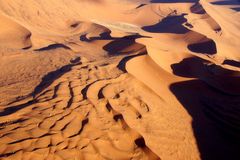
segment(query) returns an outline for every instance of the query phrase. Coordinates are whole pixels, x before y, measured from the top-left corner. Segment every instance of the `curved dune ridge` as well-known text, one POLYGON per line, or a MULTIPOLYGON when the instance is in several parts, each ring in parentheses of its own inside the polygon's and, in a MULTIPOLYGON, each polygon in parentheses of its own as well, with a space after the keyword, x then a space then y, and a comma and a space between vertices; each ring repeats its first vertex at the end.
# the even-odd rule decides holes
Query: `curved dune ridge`
POLYGON ((187 160, 240 159, 240 56, 239 52, 240 40, 240 2, 235 0, 86 0, 0 0, 0 143, 0 159, 7 160, 91 160, 95 159, 128 160, 187 160))
POLYGON ((1 46, 7 47, 11 47, 13 46, 20 49, 23 48, 31 47, 31 39, 30 41, 31 32, 22 26, 8 18, 3 15, 0 15, 1 27, 2 28, 0 31, 0 38, 1 46))

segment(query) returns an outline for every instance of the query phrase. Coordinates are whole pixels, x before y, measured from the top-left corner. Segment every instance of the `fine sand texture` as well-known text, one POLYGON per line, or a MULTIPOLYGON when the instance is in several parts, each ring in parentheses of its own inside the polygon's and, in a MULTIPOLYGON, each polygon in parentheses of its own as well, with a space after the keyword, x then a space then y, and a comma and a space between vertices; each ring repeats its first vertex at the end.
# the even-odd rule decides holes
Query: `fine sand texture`
POLYGON ((240 154, 240 11, 240 2, 236 0, 60 0, 0 0, 0 160, 240 160, 240 154))

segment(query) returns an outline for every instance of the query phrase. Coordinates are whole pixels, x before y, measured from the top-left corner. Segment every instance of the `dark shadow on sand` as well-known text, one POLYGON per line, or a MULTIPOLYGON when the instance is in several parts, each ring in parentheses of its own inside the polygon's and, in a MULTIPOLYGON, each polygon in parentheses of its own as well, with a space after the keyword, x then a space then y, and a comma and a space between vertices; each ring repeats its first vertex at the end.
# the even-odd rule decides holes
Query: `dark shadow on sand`
POLYGON ((240 10, 240 6, 239 8, 240 4, 240 1, 238 0, 229 0, 225 1, 227 0, 223 1, 224 0, 221 1, 211 2, 212 4, 217 5, 235 5, 237 6, 230 9, 237 11, 238 13, 240 10))
POLYGON ((192 7, 191 5, 190 11, 195 14, 205 14, 206 12, 200 3, 196 2, 198 3, 195 3, 192 7))
POLYGON ((113 56, 125 54, 129 54, 135 52, 144 47, 143 45, 136 43, 136 39, 145 37, 147 36, 142 36, 138 34, 130 35, 122 37, 111 37, 111 32, 105 32, 101 34, 100 33, 99 37, 93 37, 87 38, 87 35, 85 34, 80 36, 80 40, 84 42, 90 42, 98 40, 100 41, 103 40, 109 40, 110 42, 104 46, 103 45, 103 50, 105 50, 108 54, 109 56, 113 56), (123 50, 133 45, 134 45, 138 44, 140 46, 136 48, 137 50, 134 49, 132 50, 125 51, 123 50))
POLYGON ((240 146, 240 141, 239 137, 240 133, 240 100, 235 97, 224 95, 223 96, 219 95, 217 96, 214 94, 216 91, 208 86, 203 82, 199 80, 192 80, 179 83, 171 84, 170 89, 192 117, 192 126, 193 130, 201 156, 202 160, 211 160, 215 159, 220 160, 225 160, 227 159, 236 160, 240 158, 239 150, 240 146), (225 99, 220 101, 219 99, 225 99), (233 102, 235 98, 235 102, 233 102))
POLYGON ((123 71, 123 72, 127 72, 126 67, 126 63, 133 58, 137 57, 138 56, 145 55, 146 54, 146 50, 144 50, 144 51, 138 54, 125 57, 121 60, 117 66, 117 68, 123 71))
POLYGON ((225 64, 233 66, 238 67, 240 68, 240 62, 232 60, 226 60, 222 63, 225 64))
POLYGON ((135 9, 138 9, 143 7, 147 5, 148 4, 142 4, 138 5, 135 9))
POLYGON ((180 63, 175 64, 171 66, 175 75, 186 77, 197 78, 194 80, 190 80, 171 84, 169 88, 179 101, 185 108, 192 117, 192 126, 199 150, 201 155, 201 159, 206 160, 224 160, 228 159, 235 160, 240 159, 239 149, 240 147, 240 95, 230 95, 226 93, 222 92, 201 80, 199 79, 204 78, 204 67, 203 62, 197 58, 193 59, 190 58, 185 60, 180 63))
POLYGON ((31 100, 27 102, 26 103, 14 106, 9 106, 11 107, 4 108, 4 110, 0 112, 0 118, 2 116, 6 116, 14 113, 17 112, 17 111, 22 109, 30 105, 35 103, 35 101, 33 100, 31 100))
POLYGON ((47 51, 61 48, 69 50, 71 49, 67 46, 63 44, 52 44, 50 45, 49 46, 38 49, 34 50, 37 51, 47 51))
POLYGON ((151 0, 151 3, 192 3, 197 2, 200 0, 151 0))
POLYGON ((104 32, 99 35, 99 37, 93 37, 87 38, 87 34, 81 35, 80 37, 80 41, 89 42, 91 42, 97 40, 111 40, 120 39, 118 38, 114 38, 110 36, 111 32, 110 31, 108 32, 104 32))
POLYGON ((184 34, 190 31, 185 27, 182 25, 185 23, 187 23, 187 19, 183 16, 185 16, 185 14, 180 15, 168 16, 163 19, 158 23, 154 25, 150 26, 146 26, 142 27, 143 30, 148 32, 155 33, 171 33, 180 34, 184 34))
POLYGON ((211 4, 220 5, 240 5, 240 1, 235 1, 237 0, 233 1, 235 0, 226 0, 228 1, 224 0, 226 1, 223 0, 219 1, 211 2, 211 4))
POLYGON ((208 54, 212 55, 217 53, 217 49, 216 44, 213 40, 208 40, 210 41, 196 43, 194 44, 190 44, 187 46, 190 51, 198 53, 208 54))
POLYGON ((140 50, 146 46, 136 43, 135 39, 136 40, 137 38, 141 38, 144 36, 136 35, 132 35, 130 36, 124 36, 126 37, 116 39, 112 41, 103 47, 104 50, 107 51, 109 56, 114 56, 124 54, 128 54, 136 52, 139 50, 140 50), (133 45, 138 45, 137 47, 129 50, 128 47, 131 47, 133 45), (127 49, 127 51, 123 51, 126 49, 127 49))

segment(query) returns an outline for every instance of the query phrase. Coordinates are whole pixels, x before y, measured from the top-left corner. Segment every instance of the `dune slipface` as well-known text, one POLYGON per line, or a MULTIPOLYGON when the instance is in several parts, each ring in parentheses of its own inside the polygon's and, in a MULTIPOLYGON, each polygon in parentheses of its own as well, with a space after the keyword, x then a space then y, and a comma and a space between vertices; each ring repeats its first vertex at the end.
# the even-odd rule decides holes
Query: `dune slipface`
POLYGON ((0 0, 0 143, 0 159, 7 160, 105 160, 213 160, 240 159, 240 55, 239 51, 240 41, 240 3, 236 0, 118 0, 0 0))

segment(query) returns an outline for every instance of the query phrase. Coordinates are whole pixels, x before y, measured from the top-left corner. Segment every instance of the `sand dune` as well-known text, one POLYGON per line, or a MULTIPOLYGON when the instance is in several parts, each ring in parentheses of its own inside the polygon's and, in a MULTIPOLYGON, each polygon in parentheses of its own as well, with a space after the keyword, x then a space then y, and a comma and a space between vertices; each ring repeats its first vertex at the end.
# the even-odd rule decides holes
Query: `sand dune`
POLYGON ((1 31, 0 32, 0 37, 1 47, 5 47, 16 48, 20 49, 25 48, 31 47, 31 42, 30 38, 31 36, 31 32, 22 26, 8 18, 3 15, 0 14, 1 27, 2 27, 1 31))
POLYGON ((128 160, 188 160, 239 159, 240 137, 240 111, 240 60, 239 49, 240 41, 239 2, 232 0, 219 1, 215 0, 75 0, 21 0, 0 0, 0 126, 0 159, 7 160, 91 160, 95 159, 128 160))

